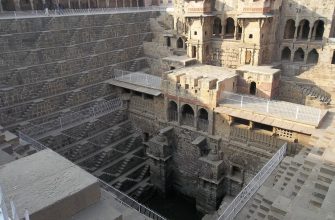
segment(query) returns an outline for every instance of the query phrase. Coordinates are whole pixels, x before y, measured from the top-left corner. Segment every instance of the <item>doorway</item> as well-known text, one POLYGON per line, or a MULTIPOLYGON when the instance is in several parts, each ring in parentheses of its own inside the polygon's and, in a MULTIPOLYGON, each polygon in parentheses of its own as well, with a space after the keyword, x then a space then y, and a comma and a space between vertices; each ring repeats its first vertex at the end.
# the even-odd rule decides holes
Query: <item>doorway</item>
POLYGON ((245 64, 250 64, 251 62, 251 55, 252 57, 251 51, 247 50, 245 54, 245 64))
POLYGON ((255 82, 251 82, 249 92, 251 95, 255 95, 256 93, 257 88, 256 87, 256 83, 255 82))
POLYGON ((196 58, 196 46, 192 46, 192 58, 196 58))

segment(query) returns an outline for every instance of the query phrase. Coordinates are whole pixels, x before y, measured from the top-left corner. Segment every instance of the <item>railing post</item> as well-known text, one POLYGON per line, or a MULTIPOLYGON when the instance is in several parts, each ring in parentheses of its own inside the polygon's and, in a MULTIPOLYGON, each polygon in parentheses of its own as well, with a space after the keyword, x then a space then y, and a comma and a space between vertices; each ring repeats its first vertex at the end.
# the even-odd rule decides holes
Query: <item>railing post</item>
POLYGON ((296 108, 296 114, 295 118, 298 119, 299 109, 298 105, 296 108))
POLYGON ((267 107, 266 110, 268 114, 269 112, 269 106, 270 102, 268 100, 267 102, 267 107))
POLYGON ((240 107, 243 108, 243 96, 241 96, 241 100, 240 107))

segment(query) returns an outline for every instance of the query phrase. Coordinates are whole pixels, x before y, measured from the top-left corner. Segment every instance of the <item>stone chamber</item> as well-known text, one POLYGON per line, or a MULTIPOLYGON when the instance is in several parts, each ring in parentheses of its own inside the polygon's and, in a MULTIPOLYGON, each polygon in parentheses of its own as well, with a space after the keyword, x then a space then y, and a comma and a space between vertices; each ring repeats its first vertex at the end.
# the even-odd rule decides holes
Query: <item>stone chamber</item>
MULTIPOLYGON (((220 219, 230 203, 283 146, 287 146, 285 157, 236 216, 235 219, 335 219, 333 208, 335 168, 333 141, 335 137, 333 108, 335 51, 335 2, 329 1, 322 6, 313 0, 302 4, 292 0, 272 1, 231 1, 227 0, 209 1, 178 1, 174 2, 173 11, 139 10, 133 12, 69 15, 32 16, 23 18, 0 18, 0 168, 33 157, 44 157, 36 147, 42 144, 107 184, 158 211, 163 211, 149 203, 155 198, 167 199, 176 194, 193 206, 187 212, 200 212, 199 217, 184 211, 171 216, 168 212, 160 213, 168 219, 220 219)), ((68 214, 78 220, 88 218, 92 209, 87 209, 83 215, 68 214)), ((135 213, 118 216, 112 219, 140 219, 135 213)), ((92 185, 96 197, 99 189, 92 179, 92 185)), ((12 9, 21 10, 16 1, 12 9)), ((135 1, 129 1, 129 6, 135 6, 135 1)), ((136 4, 147 5, 147 0, 136 4)))

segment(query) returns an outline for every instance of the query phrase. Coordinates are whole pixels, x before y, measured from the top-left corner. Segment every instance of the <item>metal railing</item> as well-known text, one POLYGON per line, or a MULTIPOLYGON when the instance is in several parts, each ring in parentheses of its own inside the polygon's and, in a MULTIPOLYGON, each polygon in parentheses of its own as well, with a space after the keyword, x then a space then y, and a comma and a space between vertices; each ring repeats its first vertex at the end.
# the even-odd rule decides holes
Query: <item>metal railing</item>
POLYGON ((161 77, 139 72, 132 72, 118 69, 114 69, 114 71, 112 75, 112 79, 119 81, 126 82, 137 85, 145 87, 154 89, 161 90, 161 77))
POLYGON ((76 9, 66 9, 44 10, 39 10, 17 11, 4 11, 0 12, 0 19, 24 18, 37 17, 44 17, 48 16, 55 17, 66 16, 81 15, 104 14, 115 14, 124 13, 141 12, 160 11, 164 11, 168 10, 171 6, 147 6, 145 7, 130 7, 108 8, 98 8, 76 9))
MULTIPOLYGON (((140 213, 154 220, 168 220, 154 211, 140 203, 135 200, 124 193, 118 190, 112 186, 105 182, 99 179, 98 178, 101 187, 107 191, 111 193, 111 194, 117 201, 123 205, 125 205, 130 208, 137 210, 140 213)), ((25 142, 29 144, 38 151, 39 151, 46 149, 50 149, 38 141, 21 132, 19 132, 19 136, 20 140, 25 142)), ((73 164, 76 166, 78 165, 73 164)))
POLYGON ((23 133, 33 137, 44 134, 50 131, 63 128, 65 126, 84 120, 91 118, 96 118, 102 115, 123 109, 123 101, 119 98, 115 98, 108 101, 104 100, 97 103, 95 105, 76 112, 71 111, 63 114, 63 115, 55 119, 47 121, 47 122, 36 125, 32 124, 22 128, 21 131, 23 133))
POLYGON ((136 210, 142 214, 154 220, 166 220, 166 219, 149 208, 140 203, 113 187, 101 180, 99 180, 101 187, 115 195, 115 199, 120 202, 120 203, 125 205, 136 210))
POLYGON ((285 143, 277 152, 264 166, 248 184, 243 189, 228 206, 223 213, 218 219, 219 220, 231 220, 235 218, 235 217, 249 200, 259 188, 265 181, 273 171, 279 164, 281 162, 285 155, 287 147, 287 143, 285 143))
MULTIPOLYGON (((15 204, 14 204, 13 200, 10 200, 11 212, 11 218, 9 217, 7 208, 5 202, 4 194, 3 194, 1 186, 0 187, 0 219, 3 220, 20 220, 19 216, 16 210, 15 204)), ((24 213, 24 220, 29 220, 29 213, 27 209, 26 209, 24 213)))
POLYGON ((307 106, 292 103, 281 101, 269 100, 251 96, 227 92, 221 92, 220 103, 231 107, 243 109, 251 111, 262 114, 272 115, 286 119, 290 120, 297 121, 317 126, 321 120, 321 117, 323 113, 321 109, 319 109, 307 106))

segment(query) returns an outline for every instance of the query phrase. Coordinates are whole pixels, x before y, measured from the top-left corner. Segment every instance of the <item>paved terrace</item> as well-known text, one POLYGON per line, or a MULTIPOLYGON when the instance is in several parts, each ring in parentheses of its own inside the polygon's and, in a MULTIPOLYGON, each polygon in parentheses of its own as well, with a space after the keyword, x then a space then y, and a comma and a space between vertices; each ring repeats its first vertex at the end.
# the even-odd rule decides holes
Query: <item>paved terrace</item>
POLYGON ((161 94, 161 77, 148 74, 141 72, 133 72, 121 70, 114 70, 114 72, 111 80, 108 80, 108 83, 124 88, 137 91, 156 96, 160 94, 161 94))
POLYGON ((326 115, 327 111, 307 106, 292 103, 281 101, 270 100, 259 98, 252 96, 236 94, 235 93, 223 92, 221 95, 220 106, 240 110, 241 118, 243 118, 243 112, 249 112, 254 113, 259 115, 274 116, 284 120, 291 121, 299 124, 310 125, 308 126, 318 127, 324 116, 326 115))
POLYGON ((162 11, 173 11, 173 7, 169 6, 148 6, 144 7, 134 7, 112 8, 100 8, 78 9, 70 9, 50 10, 46 11, 42 10, 19 11, 0 11, 0 19, 22 19, 26 18, 45 17, 50 17, 73 16, 91 15, 104 14, 111 14, 130 13, 139 12, 162 11))

